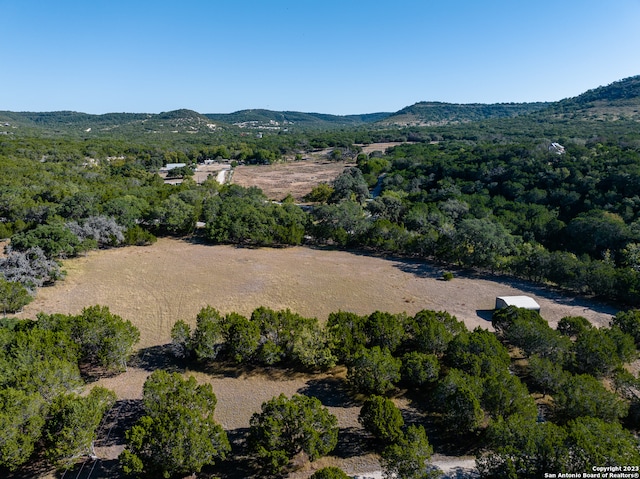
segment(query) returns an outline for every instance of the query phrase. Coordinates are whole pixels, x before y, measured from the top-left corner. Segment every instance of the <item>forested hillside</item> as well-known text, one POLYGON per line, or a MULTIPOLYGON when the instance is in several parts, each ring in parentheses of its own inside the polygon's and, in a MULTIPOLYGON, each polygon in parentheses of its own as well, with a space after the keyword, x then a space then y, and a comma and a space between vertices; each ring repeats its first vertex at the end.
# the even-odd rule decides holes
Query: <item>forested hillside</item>
MULTIPOLYGON (((555 331, 539 316, 513 309, 494 315, 495 335, 484 330, 469 331, 448 313, 424 312, 414 318, 380 312, 364 317, 337 311, 322 328, 315 320, 259 307, 250 318, 204 309, 193 332, 184 321, 175 324, 172 349, 180 359, 202 365, 218 361, 308 372, 342 365, 349 370, 346 381, 355 398, 364 399, 361 423, 373 437, 386 471, 405 477, 424 477, 402 469, 410 461, 424 464, 430 447, 423 426, 404 426, 384 397, 404 391, 434 399, 423 414, 435 417, 436 427, 478 441, 478 469, 483 477, 539 477, 542 471, 585 471, 593 465, 638 464, 638 377, 624 368, 638 357, 640 291, 640 77, 633 77, 553 104, 457 105, 421 103, 397 113, 407 127, 377 121, 385 114, 338 119, 327 115, 250 111, 224 118, 183 110, 158 114, 0 113, 0 238, 7 245, 0 257, 0 308, 4 316, 22 309, 39 290, 65 277, 60 261, 97 249, 150 244, 159 236, 174 236, 208 243, 270 248, 304 244, 352 249, 365 253, 402 255, 457 268, 517 277, 608 301, 621 311, 608 328, 594 329, 581 318, 566 318, 555 331), (316 185, 302 208, 290 196, 273 203, 258 189, 232 184, 236 165, 296 161, 325 148, 325 161, 349 161, 350 167, 330 183, 316 185), (220 185, 213 177, 198 183, 191 178, 199 164, 223 162, 230 167, 231 181, 220 185), (167 185, 157 172, 169 163, 185 163, 173 173, 183 181, 167 185), (601 456, 588 448, 597 437, 620 439, 601 456), (378 141, 403 142, 382 152, 363 153, 363 146, 378 141), (286 125, 315 123, 316 128, 287 130, 286 125), (242 122, 273 125, 255 132, 242 122), (380 424, 379 414, 396 419, 394 424, 380 424), (549 422, 536 422, 542 411, 551 413, 549 422)), ((86 380, 123 370, 139 336, 135 327, 97 305, 77 315, 41 315, 36 322, 3 319, 0 329, 0 430, 9 431, 0 441, 0 470, 20 470, 39 449, 41 460, 63 468, 89 453, 97 422, 115 401, 109 391, 95 388, 91 394, 79 395, 86 380)), ((213 419, 215 394, 175 375, 153 374, 145 387, 143 413, 127 436, 127 448, 120 459, 127 473, 185 475, 223 460, 232 449, 224 431, 213 419), (171 448, 161 441, 170 429, 185 433, 171 448), (171 396, 194 402, 192 410, 170 403, 171 396), (190 443, 188 423, 202 425, 190 443)), ((336 422, 317 401, 299 396, 274 398, 252 420, 248 449, 257 473, 278 475, 302 451, 312 461, 335 447, 336 422), (303 429, 291 437, 280 437, 272 415, 303 429), (305 416, 318 419, 314 429, 303 422, 305 416)))

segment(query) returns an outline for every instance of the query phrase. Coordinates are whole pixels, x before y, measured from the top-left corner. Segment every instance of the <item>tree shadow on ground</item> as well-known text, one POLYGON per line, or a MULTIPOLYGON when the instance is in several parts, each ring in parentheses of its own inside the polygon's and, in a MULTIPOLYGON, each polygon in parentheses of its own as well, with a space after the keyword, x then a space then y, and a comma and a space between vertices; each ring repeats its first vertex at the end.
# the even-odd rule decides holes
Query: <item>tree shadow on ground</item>
POLYGON ((340 428, 338 435, 338 443, 330 455, 343 459, 354 457, 362 456, 370 453, 372 449, 375 449, 374 438, 365 433, 363 429, 352 427, 348 427, 346 428, 340 428))
POLYGON ((8 468, 0 467, 0 477, 8 479, 20 479, 45 477, 52 472, 52 466, 44 457, 43 450, 39 451, 36 451, 34 455, 24 464, 14 471, 10 471, 8 468))
POLYGON ((186 368, 187 363, 184 359, 178 358, 174 355, 170 344, 164 344, 141 349, 134 354, 129 361, 128 366, 143 369, 147 371, 152 372, 158 369, 162 369, 171 372, 184 372, 186 368))
POLYGON ((464 276, 465 274, 463 270, 459 270, 450 265, 441 265, 434 263, 427 263, 422 261, 396 257, 389 257, 385 259, 395 262, 395 267, 401 271, 412 274, 421 278, 427 278, 443 280, 443 272, 448 271, 453 272, 455 276, 464 276))
POLYGON ((442 274, 445 270, 453 272, 456 278, 479 279, 502 284, 506 287, 520 290, 523 294, 540 297, 558 304, 575 307, 581 307, 587 310, 592 310, 598 313, 615 315, 619 310, 614 305, 574 292, 560 289, 552 286, 485 270, 477 270, 461 268, 455 268, 451 265, 432 263, 422 260, 413 260, 404 258, 391 257, 386 258, 395 262, 395 267, 404 272, 409 273, 421 278, 442 279, 442 274))
POLYGON ((343 379, 338 378, 326 377, 328 378, 314 379, 309 380, 304 387, 300 388, 297 392, 305 395, 315 397, 320 400, 323 405, 331 407, 340 407, 347 408, 361 405, 350 396, 349 391, 343 379))
POLYGON ((119 462, 117 459, 104 460, 100 459, 94 461, 87 459, 86 461, 79 463, 72 468, 56 473, 56 477, 60 479, 65 479, 69 478, 78 479, 90 479, 94 478, 107 479, 120 479, 125 477, 119 462))
POLYGON ((261 477, 256 470, 253 462, 249 454, 247 440, 250 428, 237 428, 226 431, 227 437, 231 446, 231 452, 227 455, 228 459, 223 461, 219 461, 215 466, 203 468, 203 472, 212 475, 207 477, 223 477, 226 479, 246 479, 254 477, 261 477))
POLYGON ((95 443, 95 447, 108 447, 121 445, 125 445, 125 432, 132 427, 135 423, 144 413, 142 400, 124 399, 126 400, 118 400, 108 413, 105 416, 99 430, 95 443))
POLYGON ((245 378, 258 377, 274 381, 279 381, 303 378, 307 378, 316 374, 312 372, 303 371, 284 365, 267 366, 256 364, 239 364, 232 361, 222 359, 203 363, 195 361, 186 363, 190 370, 197 371, 218 378, 245 378))

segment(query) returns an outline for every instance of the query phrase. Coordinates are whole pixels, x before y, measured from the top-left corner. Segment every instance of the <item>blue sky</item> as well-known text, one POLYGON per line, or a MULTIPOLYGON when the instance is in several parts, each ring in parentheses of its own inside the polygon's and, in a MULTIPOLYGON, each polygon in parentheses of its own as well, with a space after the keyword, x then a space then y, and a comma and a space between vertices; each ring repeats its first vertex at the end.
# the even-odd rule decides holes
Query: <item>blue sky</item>
POLYGON ((395 111, 422 100, 467 103, 554 101, 640 73, 640 0, 396 0, 392 1, 328 0, 319 1, 161 0, 0 0, 0 110, 23 111, 71 110, 92 113, 123 112, 157 113, 185 107, 203 113, 225 113, 251 108, 344 114, 395 111))

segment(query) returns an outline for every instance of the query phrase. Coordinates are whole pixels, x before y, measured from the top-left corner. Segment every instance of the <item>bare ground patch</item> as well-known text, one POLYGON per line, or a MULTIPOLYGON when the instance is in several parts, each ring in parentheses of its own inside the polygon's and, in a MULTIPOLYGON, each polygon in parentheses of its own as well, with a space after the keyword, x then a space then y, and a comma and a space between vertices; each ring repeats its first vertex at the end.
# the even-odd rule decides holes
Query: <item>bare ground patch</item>
POLYGON ((232 183, 245 187, 255 186, 261 189, 269 199, 278 201, 290 194, 298 202, 316 186, 321 183, 330 183, 346 168, 354 164, 326 160, 319 158, 268 165, 245 165, 236 167, 232 177, 232 183))

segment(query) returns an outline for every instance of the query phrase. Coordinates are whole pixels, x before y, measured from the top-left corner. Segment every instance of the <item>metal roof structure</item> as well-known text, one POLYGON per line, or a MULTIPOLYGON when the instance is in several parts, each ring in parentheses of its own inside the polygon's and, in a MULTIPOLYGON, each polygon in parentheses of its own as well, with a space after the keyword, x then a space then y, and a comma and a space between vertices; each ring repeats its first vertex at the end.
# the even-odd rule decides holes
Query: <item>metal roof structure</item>
POLYGON ((501 309, 505 308, 509 306, 514 306, 519 308, 523 308, 531 310, 540 311, 540 305, 532 298, 528 296, 502 296, 496 298, 496 309, 501 309))

